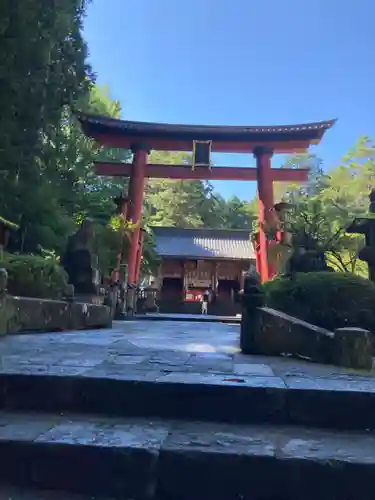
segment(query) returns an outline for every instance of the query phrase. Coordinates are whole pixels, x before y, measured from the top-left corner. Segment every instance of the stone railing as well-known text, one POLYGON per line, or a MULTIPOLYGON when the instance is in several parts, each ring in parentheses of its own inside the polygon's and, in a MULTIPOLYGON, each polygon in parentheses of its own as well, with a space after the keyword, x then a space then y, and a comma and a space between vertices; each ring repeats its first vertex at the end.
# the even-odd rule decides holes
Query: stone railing
POLYGON ((284 313, 267 307, 243 307, 240 342, 242 352, 246 354, 260 354, 274 356, 286 354, 309 359, 313 361, 351 368, 371 370, 372 366, 373 346, 370 332, 360 328, 349 327, 337 329, 333 332, 316 326, 284 313))

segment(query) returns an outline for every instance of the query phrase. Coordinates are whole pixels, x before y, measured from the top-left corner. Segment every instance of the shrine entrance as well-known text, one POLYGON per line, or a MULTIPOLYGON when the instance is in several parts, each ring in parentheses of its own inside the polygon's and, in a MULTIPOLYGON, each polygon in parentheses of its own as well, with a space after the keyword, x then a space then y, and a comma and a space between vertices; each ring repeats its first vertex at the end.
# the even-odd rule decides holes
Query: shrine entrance
POLYGON ((268 244, 265 232, 265 224, 272 224, 274 203, 273 192, 273 182, 305 183, 308 178, 308 169, 271 168, 271 159, 273 154, 293 154, 306 152, 311 145, 319 143, 327 129, 333 126, 334 120, 297 125, 277 126, 200 126, 134 122, 84 114, 80 114, 79 119, 86 135, 94 139, 102 146, 129 149, 133 152, 133 163, 95 163, 96 175, 107 176, 129 177, 128 203, 124 207, 124 215, 136 225, 132 238, 128 259, 128 284, 136 285, 138 281, 142 250, 142 232, 140 226, 145 178, 213 180, 256 181, 258 188, 258 207, 259 229, 256 242, 256 264, 262 283, 272 277, 273 271, 267 262, 267 250, 268 244), (211 164, 211 152, 226 153, 252 153, 256 159, 256 168, 216 167, 211 164), (193 153, 193 165, 170 165, 148 164, 148 155, 151 150, 162 151, 184 151, 193 153))

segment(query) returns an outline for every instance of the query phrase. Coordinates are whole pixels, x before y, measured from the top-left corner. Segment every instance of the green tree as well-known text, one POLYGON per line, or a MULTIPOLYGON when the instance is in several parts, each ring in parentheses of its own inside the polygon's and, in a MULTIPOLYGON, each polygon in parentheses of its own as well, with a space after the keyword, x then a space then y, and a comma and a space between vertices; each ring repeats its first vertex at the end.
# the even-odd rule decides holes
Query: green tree
MULTIPOLYGON (((206 201, 206 190, 205 185, 200 181, 184 180, 156 179, 152 179, 147 182, 145 205, 148 225, 163 226, 198 227, 203 225, 203 221, 201 211, 206 201)), ((159 163, 172 165, 191 164, 191 155, 184 153, 160 152, 152 152, 150 156, 150 163, 159 163)))
MULTIPOLYGON (((211 183, 202 181, 186 180, 153 179, 148 181, 145 205, 145 217, 150 225, 167 226, 224 228, 243 229, 250 228, 257 210, 256 201, 249 202, 241 201, 236 197, 226 200, 219 194, 215 192, 211 183)), ((190 165, 192 160, 191 155, 184 153, 162 152, 153 152, 150 156, 150 163, 175 164, 183 164, 190 165)))
MULTIPOLYGON (((0 7, 0 66, 2 70, 0 101, 0 153, 2 192, 0 203, 0 212, 20 225, 18 249, 25 250, 34 246, 30 243, 37 238, 57 244, 59 237, 65 230, 68 211, 63 206, 59 219, 52 222, 53 214, 60 210, 59 201, 54 195, 56 191, 55 182, 63 182, 58 167, 54 173, 46 166, 52 150, 57 147, 62 113, 65 108, 71 109, 88 90, 91 84, 91 74, 86 62, 86 47, 81 36, 81 27, 86 2, 81 0, 57 0, 52 3, 45 0, 23 0, 22 3, 5 0, 0 7)), ((69 172, 64 172, 63 177, 69 177, 69 172)))
POLYGON ((283 198, 295 205, 291 222, 291 230, 297 237, 307 233, 311 236, 317 247, 326 252, 327 259, 332 266, 340 271, 353 272, 364 275, 367 273, 367 265, 357 259, 358 252, 363 243, 363 238, 359 235, 349 235, 345 231, 354 218, 365 215, 368 210, 369 201, 368 197, 370 188, 373 184, 375 169, 375 145, 368 137, 360 137, 355 145, 342 160, 340 164, 326 173, 321 165, 311 171, 309 183, 305 186, 286 190, 283 198))

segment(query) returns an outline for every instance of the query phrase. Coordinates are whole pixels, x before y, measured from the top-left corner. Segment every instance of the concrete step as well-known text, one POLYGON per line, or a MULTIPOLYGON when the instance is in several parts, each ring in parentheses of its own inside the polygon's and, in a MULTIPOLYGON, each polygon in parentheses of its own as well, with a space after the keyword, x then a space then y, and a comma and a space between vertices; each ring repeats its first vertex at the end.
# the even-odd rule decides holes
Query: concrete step
MULTIPOLYGON (((375 496, 375 433, 336 432, 285 426, 242 426, 231 424, 221 424, 138 419, 112 419, 78 415, 65 415, 0 412, 0 482, 22 488, 12 500, 49 500, 48 496, 20 496, 20 492, 29 492, 28 488, 62 491, 100 498, 112 497, 117 499, 150 500, 297 500, 373 500, 375 496)), ((74 499, 55 494, 50 500, 74 499)))
POLYGON ((0 409, 12 410, 90 413, 124 416, 139 416, 189 420, 218 421, 237 423, 266 423, 302 425, 337 429, 355 429, 362 430, 375 428, 375 389, 372 379, 349 380, 335 379, 305 379, 301 377, 290 377, 286 382, 278 376, 210 374, 172 372, 163 374, 155 369, 150 371, 126 371, 123 366, 104 365, 80 373, 76 367, 50 366, 39 367, 35 365, 20 367, 14 372, 3 371, 0 375, 0 409))

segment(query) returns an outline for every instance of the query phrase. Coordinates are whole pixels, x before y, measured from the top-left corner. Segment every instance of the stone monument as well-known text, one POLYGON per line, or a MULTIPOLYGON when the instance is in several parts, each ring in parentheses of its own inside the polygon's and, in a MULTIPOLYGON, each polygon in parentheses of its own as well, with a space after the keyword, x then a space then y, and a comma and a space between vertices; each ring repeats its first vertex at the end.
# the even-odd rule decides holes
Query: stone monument
POLYGON ((87 300, 99 296, 100 275, 97 256, 93 250, 94 233, 93 228, 93 222, 89 219, 85 219, 76 233, 69 237, 66 249, 61 258, 61 263, 68 275, 69 283, 74 286, 74 291, 75 297, 79 296, 83 297, 87 300))
POLYGON ((19 226, 9 221, 8 221, 0 216, 0 260, 2 260, 4 251, 8 244, 10 235, 12 230, 14 231, 19 229, 19 226))

